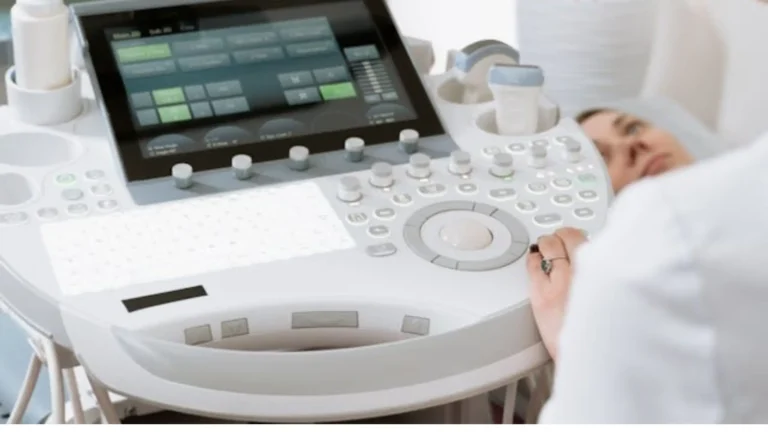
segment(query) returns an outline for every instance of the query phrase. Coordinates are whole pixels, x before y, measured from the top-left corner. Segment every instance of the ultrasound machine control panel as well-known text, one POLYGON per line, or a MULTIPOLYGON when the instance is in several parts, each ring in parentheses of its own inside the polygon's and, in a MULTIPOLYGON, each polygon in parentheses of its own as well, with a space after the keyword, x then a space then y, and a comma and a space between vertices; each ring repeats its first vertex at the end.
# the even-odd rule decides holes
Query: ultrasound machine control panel
POLYGON ((67 124, 44 127, 18 123, 9 107, 0 108, 0 296, 21 316, 71 350, 93 377, 117 392, 168 407, 226 417, 258 420, 337 419, 414 407, 462 393, 491 390, 519 372, 521 353, 538 348, 527 362, 545 362, 528 303, 524 257, 533 239, 567 225, 595 233, 603 224, 612 195, 602 158, 572 119, 554 119, 531 136, 500 136, 493 120, 496 104, 487 90, 465 98, 493 63, 519 61, 512 48, 492 40, 461 50, 452 69, 438 76, 418 72, 383 0, 170 0, 97 2, 73 6, 73 18, 87 68, 77 71, 83 85, 83 113, 67 124), (294 353, 276 351, 314 344, 338 347, 368 345, 360 348, 294 353))

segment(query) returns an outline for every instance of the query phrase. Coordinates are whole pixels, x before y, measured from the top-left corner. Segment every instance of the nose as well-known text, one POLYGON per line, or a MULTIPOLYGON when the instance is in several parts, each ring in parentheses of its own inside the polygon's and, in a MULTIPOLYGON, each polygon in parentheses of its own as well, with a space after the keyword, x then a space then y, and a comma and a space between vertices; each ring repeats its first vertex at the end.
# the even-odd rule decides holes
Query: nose
POLYGON ((635 164, 639 156, 646 153, 650 152, 651 150, 650 146, 640 137, 629 137, 627 142, 625 146, 627 159, 631 166, 635 164))

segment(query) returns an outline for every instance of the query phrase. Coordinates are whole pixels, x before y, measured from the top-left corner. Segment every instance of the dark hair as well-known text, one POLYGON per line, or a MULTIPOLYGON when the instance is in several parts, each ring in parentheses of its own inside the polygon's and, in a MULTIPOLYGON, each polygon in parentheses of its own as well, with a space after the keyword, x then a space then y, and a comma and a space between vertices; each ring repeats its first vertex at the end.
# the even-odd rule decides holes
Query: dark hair
POLYGON ((612 111, 605 108, 597 108, 593 109, 587 110, 577 115, 575 119, 579 124, 583 124, 587 120, 596 115, 608 111, 612 111))

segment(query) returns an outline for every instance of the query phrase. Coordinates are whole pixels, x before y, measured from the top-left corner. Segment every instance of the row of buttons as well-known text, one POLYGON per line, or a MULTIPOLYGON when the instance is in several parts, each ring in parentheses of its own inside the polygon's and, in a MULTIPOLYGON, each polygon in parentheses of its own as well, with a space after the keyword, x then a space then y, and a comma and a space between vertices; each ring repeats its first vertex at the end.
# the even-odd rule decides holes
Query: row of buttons
MULTIPOLYGON (((0 226, 6 226, 23 224, 29 220, 29 215, 25 212, 13 212, 11 213, 4 213, 0 214, 0 226)), ((90 207, 86 204, 82 203, 77 203, 67 206, 66 213, 71 216, 80 217, 87 215, 90 211, 90 207)), ((36 213, 41 220, 48 221, 56 219, 60 215, 60 211, 56 208, 52 207, 46 207, 38 210, 36 213)), ((118 201, 113 200, 102 200, 97 203, 97 207, 100 211, 109 212, 113 211, 119 207, 118 201)))
MULTIPOLYGON (((65 186, 69 186, 75 184, 77 181, 77 175, 70 173, 63 173, 56 176, 55 180, 58 185, 65 186)), ((106 175, 104 171, 100 170, 90 170, 85 173, 85 179, 92 181, 97 181, 103 179, 106 175)))
MULTIPOLYGON (((525 153, 530 147, 542 147, 547 148, 551 146, 551 141, 545 138, 541 138, 532 141, 529 143, 517 142, 507 145, 506 148, 510 153, 525 153)), ((554 139, 554 141, 560 144, 577 143, 579 141, 572 137, 566 136, 561 136, 554 139)), ((491 157, 501 152, 500 147, 490 146, 492 147, 486 147, 483 151, 484 155, 491 157)))
MULTIPOLYGON (((517 191, 513 188, 499 188, 489 191, 489 197, 495 200, 502 201, 513 199, 517 197, 517 191)), ((436 184, 432 184, 419 187, 419 193, 426 197, 436 197, 446 193, 447 189, 444 185, 436 184)), ((408 206, 414 203, 413 197, 407 193, 400 193, 392 196, 391 201, 398 206, 408 206)), ((580 199, 586 202, 591 202, 596 201, 599 197, 596 191, 590 190, 582 190, 577 193, 580 199)), ((477 185, 470 183, 465 183, 456 187, 461 194, 470 195, 477 193, 479 189, 477 185)), ((538 182, 529 184, 527 188, 529 192, 536 194, 543 194, 547 192, 548 188, 545 183, 538 182)), ((559 195, 553 198, 554 203, 560 205, 570 205, 573 201, 572 197, 565 195, 559 195)), ((562 179, 561 181, 555 180, 553 184, 557 183, 557 188, 565 190, 571 186, 570 180, 562 179)))
MULTIPOLYGON (((103 183, 90 187, 90 191, 94 196, 101 197, 105 197, 111 195, 113 191, 112 187, 110 185, 103 183)), ((82 190, 74 188, 70 188, 62 190, 62 199, 69 201, 77 201, 83 198, 84 194, 82 190)))

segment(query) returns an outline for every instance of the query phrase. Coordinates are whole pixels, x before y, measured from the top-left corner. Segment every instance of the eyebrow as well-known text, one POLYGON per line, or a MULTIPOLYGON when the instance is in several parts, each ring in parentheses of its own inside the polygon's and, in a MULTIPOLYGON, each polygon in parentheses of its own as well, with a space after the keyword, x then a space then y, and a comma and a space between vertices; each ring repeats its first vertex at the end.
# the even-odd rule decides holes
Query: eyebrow
POLYGON ((613 127, 616 129, 620 129, 620 128, 622 124, 627 118, 628 116, 625 114, 618 116, 613 122, 613 127))

